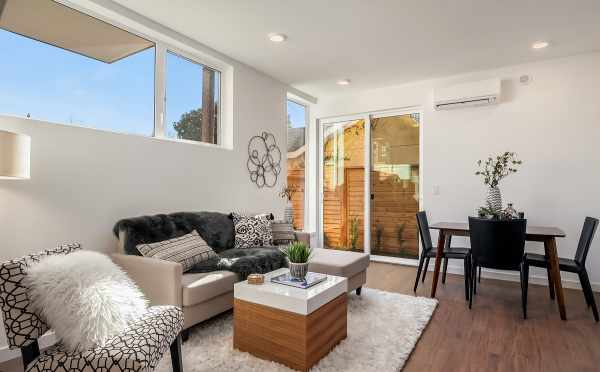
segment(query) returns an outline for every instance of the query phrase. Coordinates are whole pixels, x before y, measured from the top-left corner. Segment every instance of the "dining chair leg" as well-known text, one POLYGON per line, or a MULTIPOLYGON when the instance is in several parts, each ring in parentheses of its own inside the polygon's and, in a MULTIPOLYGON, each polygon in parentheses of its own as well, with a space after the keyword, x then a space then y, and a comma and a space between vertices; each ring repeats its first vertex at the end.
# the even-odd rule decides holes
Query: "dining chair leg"
POLYGON ((426 255, 422 254, 419 260, 419 264, 417 269, 417 273, 414 286, 413 292, 416 292, 421 274, 425 258, 425 256, 426 255))
POLYGON ((481 280, 481 265, 478 269, 478 281, 480 284, 481 280))
POLYGON ((528 267, 526 264, 522 263, 520 269, 521 288, 522 304, 523 318, 527 320, 527 303, 528 271, 528 267))
POLYGON ((445 284, 446 280, 446 276, 448 263, 448 258, 444 258, 443 269, 442 283, 445 284))
POLYGON ((425 264, 423 269, 422 278, 422 282, 424 282, 426 277, 426 274, 428 270, 428 266, 430 261, 430 257, 427 257, 425 261, 425 264))
POLYGON ((469 293, 470 291, 469 298, 469 309, 473 308, 472 307, 472 305, 474 290, 474 285, 476 273, 476 266, 472 263, 474 262, 470 262, 469 277, 471 284, 469 287, 469 293))
POLYGON ((597 307, 594 296, 586 269, 584 268, 581 273, 580 276, 582 282, 581 284, 583 289, 587 294, 589 300, 591 304, 592 310, 594 317, 594 318, 596 322, 600 321, 597 307))
POLYGON ((585 300, 588 307, 588 309, 591 305, 591 302, 589 292, 587 291, 587 287, 585 283, 586 280, 583 275, 584 275, 583 271, 582 271, 578 273, 578 274, 585 300))
POLYGON ((476 294, 477 294, 477 275, 478 269, 481 270, 481 267, 478 268, 477 265, 474 265, 473 268, 473 278, 474 278, 472 282, 473 289, 473 293, 476 294))
POLYGON ((469 301, 470 279, 469 269, 470 263, 469 256, 466 256, 463 261, 464 271, 464 277, 465 293, 465 297, 466 301, 469 301))

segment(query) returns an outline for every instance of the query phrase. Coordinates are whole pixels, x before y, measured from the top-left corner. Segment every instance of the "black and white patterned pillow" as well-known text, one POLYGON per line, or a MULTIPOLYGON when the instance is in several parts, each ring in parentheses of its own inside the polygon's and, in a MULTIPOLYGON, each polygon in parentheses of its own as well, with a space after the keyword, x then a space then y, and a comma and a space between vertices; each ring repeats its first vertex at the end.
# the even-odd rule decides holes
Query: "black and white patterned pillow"
POLYGON ((175 262, 182 264, 184 272, 192 268, 195 264, 207 261, 218 256, 213 250, 200 236, 196 230, 183 236, 154 243, 138 244, 136 247, 143 256, 175 262))
POLYGON ((261 246, 268 246, 272 245, 271 214, 261 214, 254 216, 245 216, 234 212, 231 215, 234 222, 235 230, 235 248, 247 248, 261 246))

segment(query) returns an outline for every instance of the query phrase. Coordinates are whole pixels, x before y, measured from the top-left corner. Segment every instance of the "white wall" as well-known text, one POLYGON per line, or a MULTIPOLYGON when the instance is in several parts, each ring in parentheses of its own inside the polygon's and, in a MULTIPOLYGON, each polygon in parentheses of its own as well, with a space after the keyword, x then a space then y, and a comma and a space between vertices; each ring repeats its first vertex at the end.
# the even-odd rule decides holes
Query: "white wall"
MULTIPOLYGON (((513 202, 518 210, 525 211, 529 224, 558 226, 566 232, 567 238, 558 240, 559 255, 572 259, 585 215, 600 217, 600 103, 598 96, 600 85, 600 53, 589 54, 480 72, 332 97, 319 97, 319 104, 313 108, 311 146, 316 149, 315 118, 420 105, 423 110, 423 165, 423 209, 427 210, 431 221, 466 221, 483 202, 486 190, 480 179, 473 175, 477 160, 491 154, 514 150, 524 162, 518 173, 501 182, 504 202, 513 202), (503 101, 500 105, 438 112, 432 109, 432 87, 497 77, 503 80, 503 101), (528 85, 519 84, 519 75, 529 74, 532 80, 528 85), (440 195, 434 195, 433 188, 439 185, 440 195)), ((600 233, 591 248, 587 266, 593 283, 600 284, 600 233)), ((528 250, 540 251, 543 247, 538 243, 528 243, 528 250)), ((317 214, 312 213, 310 226, 316 228, 317 214)), ((316 206, 317 191, 313 184, 312 203, 316 206)), ((573 278, 563 273, 563 278, 573 278)))
MULTIPOLYGON (((229 58, 233 73, 233 150, 198 144, 190 144, 63 125, 0 115, 0 129, 28 134, 32 137, 31 179, 24 181, 0 180, 0 261, 53 247, 62 242, 80 241, 85 249, 109 252, 115 249, 116 241, 111 232, 114 223, 121 218, 140 215, 181 211, 211 211, 272 212, 280 218, 285 204, 277 195, 286 178, 282 176, 275 187, 259 189, 250 181, 246 165, 248 140, 266 130, 274 134, 285 159, 286 139, 286 85, 229 58)), ((13 354, 1 350, 5 344, 4 332, 0 330, 0 361, 13 354)), ((282 174, 286 175, 285 160, 282 160, 282 174)))

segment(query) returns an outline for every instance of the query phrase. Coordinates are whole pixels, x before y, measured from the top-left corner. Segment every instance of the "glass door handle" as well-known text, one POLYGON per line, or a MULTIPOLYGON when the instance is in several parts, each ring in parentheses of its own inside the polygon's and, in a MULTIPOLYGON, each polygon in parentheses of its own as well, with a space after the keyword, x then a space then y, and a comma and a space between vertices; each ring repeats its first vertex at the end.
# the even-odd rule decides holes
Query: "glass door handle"
POLYGON ((371 195, 370 193, 370 199, 373 200, 374 200, 374 196, 376 196, 372 193, 371 195))

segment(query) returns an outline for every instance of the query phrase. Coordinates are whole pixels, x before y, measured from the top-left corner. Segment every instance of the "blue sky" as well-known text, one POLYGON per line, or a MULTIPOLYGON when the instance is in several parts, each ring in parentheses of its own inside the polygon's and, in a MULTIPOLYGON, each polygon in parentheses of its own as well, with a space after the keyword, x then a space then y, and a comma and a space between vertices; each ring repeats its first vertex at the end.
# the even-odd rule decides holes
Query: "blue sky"
MULTIPOLYGON (((0 70, 2 74, 0 81, 0 113, 21 116, 30 114, 31 118, 61 123, 80 125, 119 132, 152 135, 154 118, 154 47, 111 64, 98 61, 0 29, 0 70)), ((184 113, 202 106, 202 68, 176 55, 167 54, 167 85, 166 134, 173 134, 172 125, 184 113)), ((292 125, 296 127, 304 125, 304 107, 288 101, 288 109, 292 125)))
POLYGON ((287 100, 287 110, 292 127, 296 128, 299 127, 303 127, 306 125, 305 120, 305 110, 304 106, 298 104, 292 101, 287 100))

